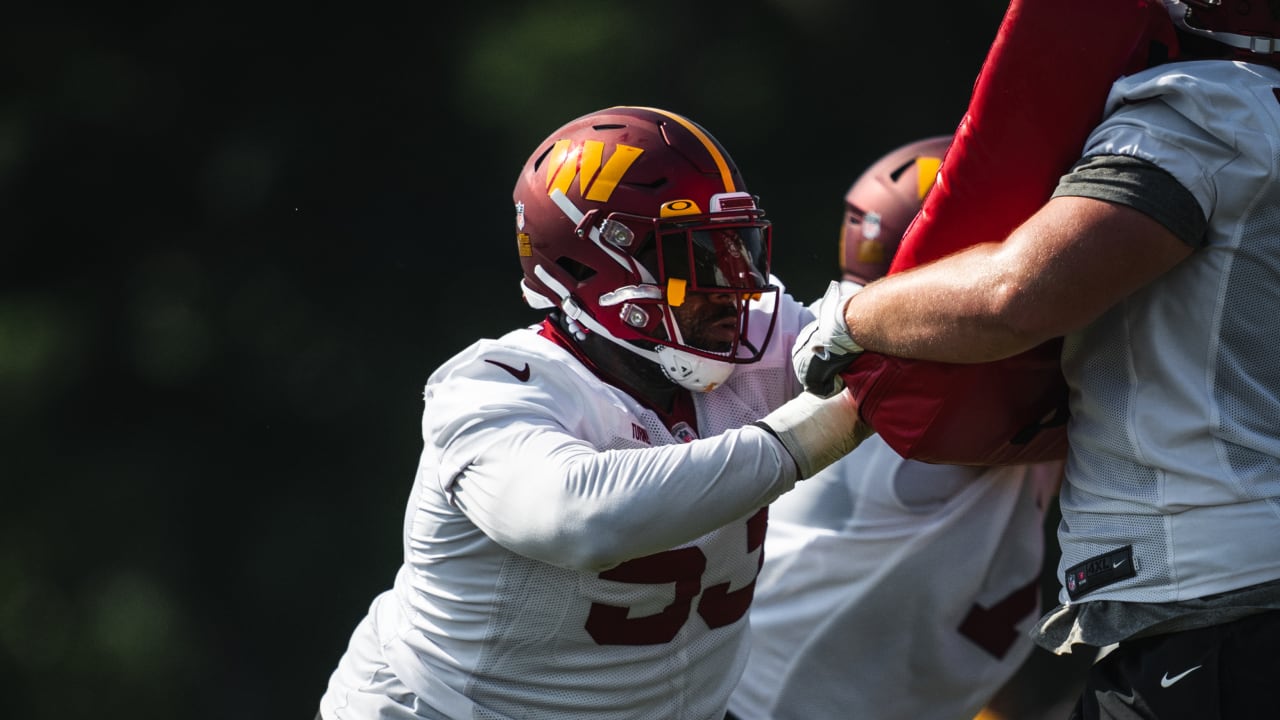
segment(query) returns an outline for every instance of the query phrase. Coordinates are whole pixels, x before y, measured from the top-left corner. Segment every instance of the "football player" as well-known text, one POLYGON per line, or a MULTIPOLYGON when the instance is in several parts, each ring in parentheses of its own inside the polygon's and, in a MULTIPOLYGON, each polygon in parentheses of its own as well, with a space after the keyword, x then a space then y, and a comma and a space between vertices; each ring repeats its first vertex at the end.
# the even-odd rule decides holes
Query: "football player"
MULTIPOLYGON (((1028 632, 1039 610, 1044 514, 1061 474, 1061 462, 989 468, 930 464, 904 459, 876 435, 849 455, 777 500, 770 509, 771 524, 751 614, 752 650, 745 673, 730 702, 731 714, 742 720, 838 718, 877 720, 970 720, 1017 670, 1034 648, 1028 632)), ((827 300, 885 276, 907 225, 918 212, 951 138, 941 136, 915 141, 891 151, 868 168, 847 190, 839 254, 842 278, 827 300)))
POLYGON ((514 186, 513 228, 527 304, 547 312, 544 322, 477 342, 438 367, 426 384, 422 454, 404 518, 403 562, 390 589, 379 595, 356 628, 319 704, 322 720, 390 718, 703 719, 721 717, 747 656, 747 613, 761 559, 768 502, 853 448, 865 434, 849 394, 824 401, 800 391, 789 357, 793 340, 812 315, 770 275, 771 227, 729 154, 707 131, 684 116, 653 108, 613 107, 570 121, 537 145, 514 186))
POLYGON ((1275 2, 1247 0, 1164 0, 1176 34, 1166 60, 1113 81, 1102 116, 1050 199, 1005 239, 999 237, 870 284, 845 302, 826 342, 854 356, 859 349, 940 362, 989 362, 1063 336, 1062 368, 1070 391, 1069 453, 1060 498, 1060 606, 1046 614, 1035 629, 1038 644, 1059 653, 1118 645, 1092 666, 1073 718, 1280 718, 1275 682, 1280 671, 1280 468, 1280 364, 1274 361, 1275 338, 1280 335, 1280 31, 1280 9, 1275 2))

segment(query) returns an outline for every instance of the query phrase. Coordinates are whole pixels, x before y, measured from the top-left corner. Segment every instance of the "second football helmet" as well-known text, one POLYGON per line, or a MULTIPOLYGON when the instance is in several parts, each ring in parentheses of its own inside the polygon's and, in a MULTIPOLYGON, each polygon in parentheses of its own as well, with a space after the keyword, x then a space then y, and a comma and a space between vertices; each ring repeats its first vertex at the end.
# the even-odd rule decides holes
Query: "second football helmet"
POLYGON ((940 165, 952 138, 948 135, 927 138, 904 145, 883 156, 864 171, 848 190, 845 197, 846 210, 840 241, 840 261, 844 279, 865 285, 883 276, 887 273, 905 231, 922 206, 925 195, 935 182, 940 165))
POLYGON ((1251 53, 1264 55, 1280 52, 1280 7, 1270 0, 1164 0, 1164 4, 1176 26, 1181 30, 1251 53))
POLYGON ((658 363, 672 381, 694 391, 707 391, 725 380, 736 364, 758 361, 772 330, 773 316, 759 348, 747 340, 751 309, 762 294, 779 292, 770 282, 771 228, 725 149, 700 126, 677 114, 653 108, 619 106, 591 113, 569 122, 546 138, 527 161, 514 188, 516 240, 523 269, 522 290, 526 302, 536 309, 558 309, 576 334, 597 333, 623 348, 658 363), (734 305, 738 329, 727 349, 691 345, 672 311, 697 294, 716 297, 716 301, 734 305))

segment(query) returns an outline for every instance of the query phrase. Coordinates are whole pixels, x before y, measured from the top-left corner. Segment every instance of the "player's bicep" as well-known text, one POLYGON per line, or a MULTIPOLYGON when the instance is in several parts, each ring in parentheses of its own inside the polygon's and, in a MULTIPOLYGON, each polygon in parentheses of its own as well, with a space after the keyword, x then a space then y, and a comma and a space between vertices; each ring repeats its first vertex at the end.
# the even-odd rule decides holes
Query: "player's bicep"
POLYGON ((1006 241, 1000 249, 1016 272, 1004 310, 1011 324, 1025 329, 1030 334, 1046 337, 1061 336, 1080 329, 1126 297, 1164 274, 1192 253, 1192 248, 1159 221, 1132 207, 1090 197, 1062 196, 1053 198, 1006 241))

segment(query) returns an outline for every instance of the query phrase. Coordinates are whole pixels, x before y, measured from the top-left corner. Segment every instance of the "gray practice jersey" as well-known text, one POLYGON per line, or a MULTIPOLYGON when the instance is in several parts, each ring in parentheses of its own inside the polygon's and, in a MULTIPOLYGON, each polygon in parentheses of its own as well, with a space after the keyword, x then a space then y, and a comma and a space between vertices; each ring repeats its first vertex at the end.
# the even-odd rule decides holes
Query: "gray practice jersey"
POLYGON ((692 428, 672 427, 629 395, 599 379, 567 351, 530 328, 476 343, 443 365, 428 381, 423 423, 425 445, 404 524, 404 561, 393 588, 380 596, 358 628, 321 704, 326 718, 359 717, 373 706, 381 717, 707 720, 721 715, 746 658, 746 616, 761 558, 766 519, 765 505, 795 484, 795 465, 772 435, 750 424, 795 395, 799 388, 791 369, 790 347, 811 314, 801 304, 782 294, 776 328, 762 360, 739 368, 721 387, 694 397, 700 440, 692 440, 692 428))
MULTIPOLYGON (((1199 61, 1163 65, 1120 80, 1112 88, 1104 120, 1088 140, 1084 156, 1135 158, 1155 165, 1191 194, 1194 223, 1177 224, 1186 207, 1159 207, 1166 200, 1151 196, 1129 203, 1159 219, 1197 248, 1189 258, 1066 340, 1062 364, 1071 388, 1070 454, 1061 499, 1062 601, 1117 600, 1152 603, 1184 601, 1280 579, 1280 363, 1275 352, 1280 323, 1280 70, 1239 62, 1199 61), (1186 228, 1198 224, 1205 232, 1187 238, 1186 228)), ((1069 175, 1057 193, 1127 202, 1124 183, 1093 183, 1086 171, 1075 183, 1069 175)))

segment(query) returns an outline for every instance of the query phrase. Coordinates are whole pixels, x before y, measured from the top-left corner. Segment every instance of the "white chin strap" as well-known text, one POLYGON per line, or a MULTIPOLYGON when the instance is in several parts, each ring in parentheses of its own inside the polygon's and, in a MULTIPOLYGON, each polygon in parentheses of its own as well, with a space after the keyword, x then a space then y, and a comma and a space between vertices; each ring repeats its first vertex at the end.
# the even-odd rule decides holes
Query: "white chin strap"
POLYGON ((658 361, 664 373, 671 381, 684 388, 696 392, 709 392, 727 380, 734 370, 734 364, 699 356, 667 346, 659 346, 656 350, 658 361))

